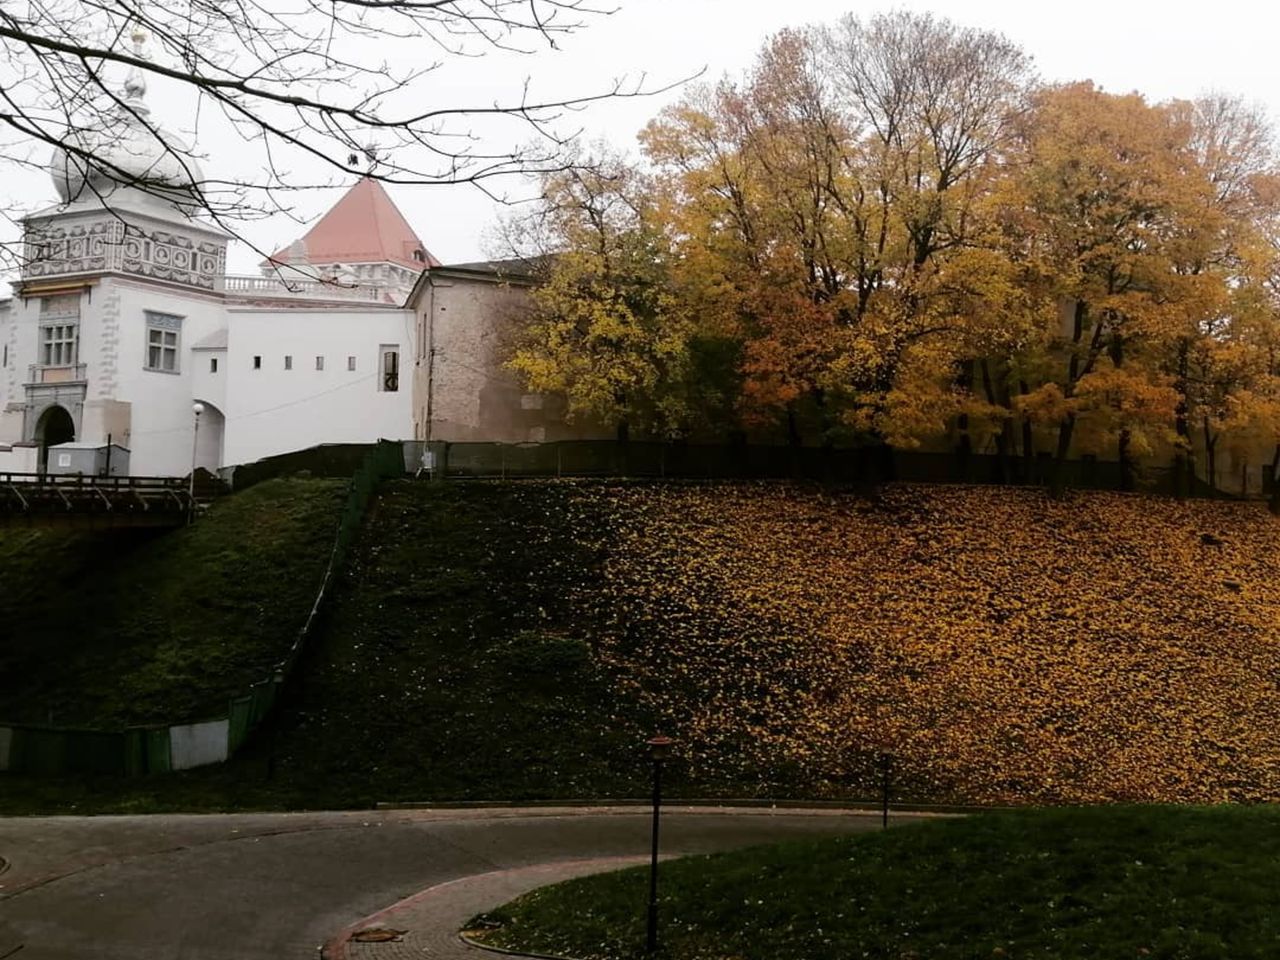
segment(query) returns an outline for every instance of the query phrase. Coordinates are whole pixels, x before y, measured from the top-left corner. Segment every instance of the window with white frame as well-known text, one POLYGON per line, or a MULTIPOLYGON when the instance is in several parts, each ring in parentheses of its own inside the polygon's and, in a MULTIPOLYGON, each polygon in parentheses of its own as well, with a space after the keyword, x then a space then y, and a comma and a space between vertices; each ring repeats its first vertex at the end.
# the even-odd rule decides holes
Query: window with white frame
POLYGON ((41 330, 40 363, 45 366, 72 366, 78 361, 78 323, 55 323, 42 325, 41 330))
POLYGON ((356 371, 356 357, 353 355, 349 355, 347 358, 347 367, 348 371, 356 371))
POLYGON ((38 359, 41 366, 70 366, 78 363, 78 333, 80 314, 80 294, 72 294, 46 297, 40 299, 40 334, 38 359))
POLYGON ((292 369, 292 355, 284 355, 284 370, 288 371, 292 369))
POLYGON ((315 358, 315 369, 318 371, 324 371, 324 356, 318 354, 315 358))
POLYGON ((172 315, 146 311, 146 346, 145 369, 156 372, 179 373, 179 363, 178 356, 182 318, 172 315))

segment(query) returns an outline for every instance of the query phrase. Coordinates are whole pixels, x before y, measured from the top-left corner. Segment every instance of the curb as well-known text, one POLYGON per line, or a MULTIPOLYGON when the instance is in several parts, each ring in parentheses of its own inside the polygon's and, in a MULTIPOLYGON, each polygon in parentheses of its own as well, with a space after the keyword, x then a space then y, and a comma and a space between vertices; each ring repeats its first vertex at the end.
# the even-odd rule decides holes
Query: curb
MULTIPOLYGON (((377 811, 497 809, 594 808, 652 808, 652 799, 623 798, 617 799, 505 801, 497 800, 457 801, 400 801, 378 802, 372 808, 377 811)), ((663 798, 663 809, 698 808, 734 808, 788 811, 816 810, 826 813, 840 811, 858 815, 883 815, 885 806, 876 801, 798 800, 780 800, 741 798, 663 798)), ((1008 812, 1026 808, 1007 806, 917 803, 892 803, 887 806, 890 814, 940 814, 959 815, 1008 812)))
POLYGON ((458 939, 470 947, 480 950, 504 956, 522 958, 528 958, 528 960, 577 960, 574 958, 565 956, 522 952, 483 943, 472 938, 464 932, 459 932, 458 939))
MULTIPOLYGON (((396 913, 451 887, 515 873, 561 865, 595 863, 601 868, 590 872, 594 873, 627 868, 647 861, 647 857, 628 856, 624 857, 592 858, 573 861, 563 861, 490 871, 457 878, 430 886, 345 926, 336 934, 328 938, 318 950, 319 960, 348 960, 350 954, 347 948, 351 938, 358 931, 384 923, 396 913)), ((519 957, 531 957, 537 960, 573 960, 570 958, 518 953, 476 943, 459 933, 454 935, 456 941, 468 947, 519 957)), ((555 883, 559 880, 550 880, 546 883, 555 883)))

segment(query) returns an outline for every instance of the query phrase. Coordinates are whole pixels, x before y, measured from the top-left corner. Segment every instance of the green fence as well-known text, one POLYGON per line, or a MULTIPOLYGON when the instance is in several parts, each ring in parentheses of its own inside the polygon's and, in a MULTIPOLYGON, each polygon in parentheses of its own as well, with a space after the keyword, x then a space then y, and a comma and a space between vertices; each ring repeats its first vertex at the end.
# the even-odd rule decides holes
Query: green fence
MULTIPOLYGON (((370 501, 380 481, 404 474, 404 448, 400 442, 383 441, 359 447, 361 452, 336 529, 329 560, 313 602, 288 651, 269 676, 252 685, 246 693, 230 700, 226 716, 201 721, 106 731, 0 724, 0 770, 37 774, 96 773, 118 775, 136 775, 182 769, 222 761, 235 753, 273 709, 283 686, 296 667, 317 626, 319 616, 359 530, 370 501)), ((291 473, 292 461, 273 465, 291 473)), ((272 474, 259 469, 253 482, 272 474)))
MULTIPOLYGON (((770 445, 669 443, 642 441, 586 440, 542 443, 405 442, 405 461, 411 470, 426 471, 439 478, 600 477, 696 479, 788 479, 854 483, 893 480, 936 483, 977 483, 1047 485, 1058 482, 1064 487, 1107 490, 1133 489, 1156 493, 1206 497, 1225 496, 1198 479, 1184 483, 1185 490, 1178 491, 1173 468, 1138 464, 1126 475, 1119 463, 1088 457, 1058 463, 1048 452, 1033 458, 954 452, 905 451, 866 446, 849 448, 770 445)), ((1270 467, 1265 467, 1255 489, 1260 493, 1269 481, 1270 467)))

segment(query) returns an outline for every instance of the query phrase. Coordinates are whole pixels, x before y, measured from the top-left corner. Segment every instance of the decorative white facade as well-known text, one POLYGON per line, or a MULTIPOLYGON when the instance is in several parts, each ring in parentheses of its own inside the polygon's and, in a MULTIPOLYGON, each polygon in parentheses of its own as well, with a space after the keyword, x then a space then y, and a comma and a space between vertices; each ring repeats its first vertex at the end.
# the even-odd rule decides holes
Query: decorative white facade
POLYGON ((302 237, 262 263, 262 276, 227 276, 227 235, 199 218, 194 189, 201 172, 169 150, 148 122, 143 79, 136 72, 127 79, 111 130, 84 133, 52 158, 49 171, 61 202, 24 220, 24 264, 10 300, 0 300, 0 472, 65 472, 115 459, 108 469, 119 474, 122 455, 134 476, 183 476, 195 466, 211 470, 324 443, 363 443, 383 439, 528 442, 595 434, 592 429, 565 425, 555 404, 524 393, 504 363, 527 308, 531 265, 516 261, 442 265, 430 254, 381 186, 369 177, 359 181, 302 237), (106 171, 85 169, 84 154, 100 159, 106 171))
POLYGON ((74 150, 58 151, 50 166, 61 203, 25 219, 24 264, 10 300, 0 302, 0 473, 56 470, 47 448, 65 442, 126 448, 132 475, 185 475, 196 465, 211 470, 321 443, 413 437, 412 371, 400 369, 415 357, 415 312, 402 306, 423 268, 435 264, 380 186, 368 179, 358 182, 308 236, 263 265, 263 277, 229 277, 225 270, 228 237, 195 215, 190 165, 177 164, 158 137, 138 119, 146 116, 142 78, 133 74, 125 84, 117 129, 76 146, 105 157, 114 177, 84 170, 74 150))
POLYGON ((399 306, 404 291, 267 277, 224 277, 226 238, 195 221, 174 222, 151 210, 122 212, 120 203, 110 210, 54 209, 27 221, 28 244, 36 249, 8 301, 0 304, 0 471, 43 470, 48 446, 67 441, 117 444, 130 450, 130 472, 136 475, 183 475, 191 470, 197 401, 202 405, 195 464, 210 470, 320 443, 358 442, 413 436, 412 377, 400 378, 400 364, 415 356, 415 314, 399 306), (129 217, 127 232, 116 217, 129 217))

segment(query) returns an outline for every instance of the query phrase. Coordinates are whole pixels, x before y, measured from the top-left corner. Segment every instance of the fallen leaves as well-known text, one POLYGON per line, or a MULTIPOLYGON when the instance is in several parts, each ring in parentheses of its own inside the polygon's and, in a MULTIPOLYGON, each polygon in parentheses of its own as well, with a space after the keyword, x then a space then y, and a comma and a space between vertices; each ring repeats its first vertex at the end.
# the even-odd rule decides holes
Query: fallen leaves
POLYGON ((1280 527, 1259 506, 1083 493, 1055 502, 1038 491, 1002 488, 893 486, 873 509, 856 494, 763 482, 759 484, 561 484, 584 522, 580 537, 602 552, 601 576, 570 591, 574 614, 621 690, 632 691, 679 742, 687 779, 704 785, 757 783, 760 788, 846 796, 874 786, 876 753, 893 753, 896 794, 983 803, 1264 800, 1277 795, 1280 651, 1275 612, 1280 604, 1280 527))

